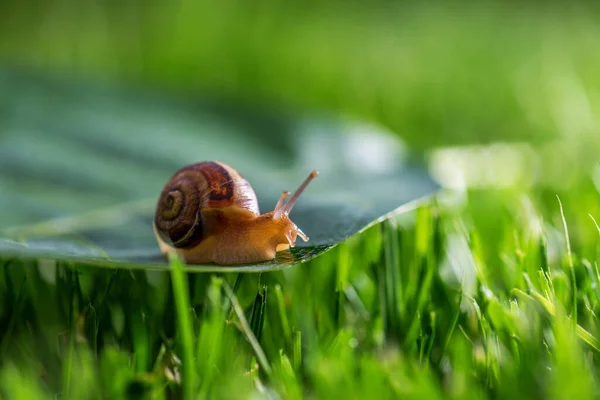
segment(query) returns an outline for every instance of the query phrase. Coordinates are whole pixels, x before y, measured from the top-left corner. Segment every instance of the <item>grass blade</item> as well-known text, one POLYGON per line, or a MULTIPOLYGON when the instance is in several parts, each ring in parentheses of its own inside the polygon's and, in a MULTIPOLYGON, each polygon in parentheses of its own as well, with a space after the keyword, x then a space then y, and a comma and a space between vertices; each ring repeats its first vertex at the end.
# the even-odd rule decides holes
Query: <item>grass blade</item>
POLYGON ((265 316, 265 311, 267 299, 267 286, 263 286, 257 293, 253 306, 252 312, 250 318, 250 325, 253 332, 259 343, 261 339, 265 316))
POLYGON ((573 327, 576 328, 577 326, 577 299, 578 295, 577 284, 575 273, 569 233, 567 224, 562 203, 558 195, 557 194, 557 198, 559 205, 561 218, 562 220, 564 231, 567 248, 567 254, 570 272, 571 282, 573 294, 571 295, 573 296, 572 313, 573 327))
POLYGON ((451 339, 459 318, 461 310, 461 305, 463 298, 463 289, 462 285, 461 285, 457 298, 456 310, 454 314, 450 328, 446 336, 442 353, 442 355, 445 354, 448 347, 450 343, 451 339))
POLYGON ((285 339, 285 344, 290 345, 292 341, 292 336, 290 327, 289 322, 287 317, 285 303, 281 287, 278 283, 275 287, 275 295, 277 300, 279 315, 280 320, 285 339))
POLYGON ((293 348, 293 357, 294 369, 297 373, 300 370, 302 363, 302 336, 300 331, 294 331, 293 348))
POLYGON ((242 330, 253 349, 260 365, 268 376, 270 376, 272 371, 271 367, 263 350, 253 332, 245 316, 242 308, 232 290, 227 283, 223 280, 223 287, 237 315, 241 325, 242 330))
POLYGON ((187 400, 195 399, 194 392, 196 385, 196 378, 194 366, 193 332, 189 312, 190 304, 187 278, 182 261, 176 255, 170 254, 169 259, 172 269, 172 277, 173 293, 175 302, 176 310, 178 332, 180 337, 180 347, 183 373, 182 374, 183 398, 187 400))

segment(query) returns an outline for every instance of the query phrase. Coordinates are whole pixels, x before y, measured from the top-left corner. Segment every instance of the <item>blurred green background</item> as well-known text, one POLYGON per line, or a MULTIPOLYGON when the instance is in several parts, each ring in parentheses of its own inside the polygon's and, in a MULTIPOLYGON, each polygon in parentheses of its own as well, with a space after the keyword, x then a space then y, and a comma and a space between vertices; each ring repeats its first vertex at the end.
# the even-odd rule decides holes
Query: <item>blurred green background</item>
MULTIPOLYGON (((266 317, 269 335, 262 342, 270 359, 285 367, 285 354, 303 354, 293 370, 300 386, 306 382, 323 397, 391 387, 396 392, 432 397, 427 390, 445 389, 458 398, 481 396, 469 386, 474 380, 482 384, 480 390, 510 398, 544 396, 543 388, 552 381, 557 399, 561 393, 595 393, 594 379, 599 375, 597 353, 578 352, 572 329, 572 318, 598 353, 599 272, 597 267, 599 231, 589 216, 599 217, 600 156, 600 26, 597 22, 598 6, 588 2, 559 3, 468 1, 414 3, 386 1, 172 1, 55 1, 0 2, 0 67, 38 69, 47 73, 142 87, 178 95, 204 95, 277 113, 283 110, 324 113, 368 121, 385 127, 427 161, 429 170, 443 186, 471 190, 439 199, 443 211, 423 209, 410 229, 382 228, 383 242, 378 232, 316 261, 310 271, 298 268, 256 279, 281 291, 266 310, 275 316, 266 317), (404 380, 386 386, 366 372, 361 381, 349 382, 359 359, 365 372, 389 368, 404 380), (303 335, 303 349, 288 344, 281 356, 279 343, 288 317, 303 335), (462 296, 460 268, 470 269, 472 298, 462 296), (556 195, 564 202, 571 243, 566 242, 556 195), (358 348, 338 345, 355 331, 364 332, 358 348), (392 356, 382 361, 379 345, 390 338, 392 356), (380 299, 392 312, 378 310, 380 299), (428 386, 430 373, 440 379, 428 386)), ((141 336, 158 343, 159 327, 175 330, 173 304, 164 305, 140 278, 122 273, 116 280, 138 353, 150 364, 141 336), (156 304, 169 310, 166 324, 159 312, 146 314, 153 328, 137 323, 143 305, 156 304), (134 279, 148 298, 129 304, 134 279)), ((222 350, 218 365, 228 365, 233 353, 250 359, 252 351, 235 352, 229 337, 216 340, 222 350)), ((245 305, 265 304, 254 281, 246 284, 245 305)), ((232 373, 221 375, 225 389, 230 376, 240 376, 250 362, 243 358, 232 373)), ((104 303, 102 280, 90 278, 90 292, 104 303)), ((66 276, 57 296, 70 296, 71 274, 66 276)), ((46 292, 31 290, 39 307, 46 306, 46 292)), ((127 366, 127 355, 114 353, 114 365, 127 366)), ((213 343, 204 337, 198 346, 199 355, 213 343)), ((214 326, 220 330, 226 314, 217 312, 214 326)), ((112 365, 108 357, 107 377, 120 375, 112 365)), ((205 299, 198 293, 192 302, 198 309, 205 299)), ((11 299, 18 299, 17 288, 9 285, 11 299)), ((213 280, 210 287, 219 293, 221 283, 213 280)), ((163 281, 161 295, 171 294, 163 281)))
POLYGON ((484 2, 436 2, 418 3, 385 1, 363 2, 235 1, 81 1, 59 0, 50 2, 30 1, 0 3, 0 57, 5 64, 42 67, 68 74, 84 75, 184 92, 200 92, 268 108, 274 105, 309 110, 324 110, 382 123, 418 150, 441 146, 500 141, 528 141, 537 145, 567 139, 574 147, 561 149, 589 166, 597 147, 591 150, 588 142, 597 142, 599 96, 600 30, 594 19, 595 7, 586 3, 484 2))

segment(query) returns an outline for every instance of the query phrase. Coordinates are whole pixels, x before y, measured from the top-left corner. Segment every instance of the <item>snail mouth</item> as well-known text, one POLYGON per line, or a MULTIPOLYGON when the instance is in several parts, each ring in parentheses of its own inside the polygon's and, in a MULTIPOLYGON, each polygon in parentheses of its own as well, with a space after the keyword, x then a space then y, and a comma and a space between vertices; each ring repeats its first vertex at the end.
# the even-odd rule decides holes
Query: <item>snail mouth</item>
POLYGON ((301 230, 298 227, 297 229, 297 235, 301 237, 305 243, 309 241, 309 237, 301 230))
POLYGON ((289 243, 290 247, 295 247, 295 244, 297 236, 298 236, 303 239, 304 242, 308 242, 309 239, 307 235, 298 228, 296 226, 295 228, 290 230, 285 233, 285 235, 289 243))

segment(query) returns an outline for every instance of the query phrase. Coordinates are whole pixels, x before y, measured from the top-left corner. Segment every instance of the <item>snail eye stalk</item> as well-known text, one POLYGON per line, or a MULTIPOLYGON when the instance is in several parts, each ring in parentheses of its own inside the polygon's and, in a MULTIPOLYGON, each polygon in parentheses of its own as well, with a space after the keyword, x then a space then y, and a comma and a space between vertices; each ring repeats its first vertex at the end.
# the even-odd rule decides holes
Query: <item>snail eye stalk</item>
POLYGON ((296 202, 305 189, 312 180, 318 176, 318 171, 312 171, 306 179, 302 183, 294 193, 284 205, 284 201, 288 196, 290 192, 284 192, 280 198, 275 208, 275 218, 277 219, 281 217, 285 213, 289 215, 296 202))

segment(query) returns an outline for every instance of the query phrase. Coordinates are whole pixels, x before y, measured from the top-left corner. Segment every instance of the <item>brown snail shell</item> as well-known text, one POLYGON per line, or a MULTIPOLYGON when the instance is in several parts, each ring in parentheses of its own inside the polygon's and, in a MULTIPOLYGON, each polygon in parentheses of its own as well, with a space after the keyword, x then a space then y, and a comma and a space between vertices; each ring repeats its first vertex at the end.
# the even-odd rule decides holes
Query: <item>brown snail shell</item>
POLYGON ((308 237, 289 219, 289 213, 299 196, 307 185, 318 173, 313 171, 288 202, 284 203, 289 193, 283 192, 274 210, 261 216, 256 195, 250 183, 231 166, 215 161, 204 161, 183 167, 174 174, 165 185, 158 199, 153 225, 157 240, 163 254, 174 251, 191 263, 202 263, 213 262, 221 264, 231 264, 262 261, 274 258, 278 248, 294 246, 297 235, 307 241, 308 237))

